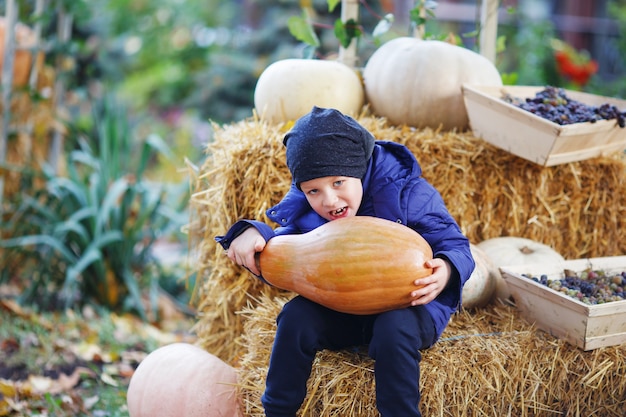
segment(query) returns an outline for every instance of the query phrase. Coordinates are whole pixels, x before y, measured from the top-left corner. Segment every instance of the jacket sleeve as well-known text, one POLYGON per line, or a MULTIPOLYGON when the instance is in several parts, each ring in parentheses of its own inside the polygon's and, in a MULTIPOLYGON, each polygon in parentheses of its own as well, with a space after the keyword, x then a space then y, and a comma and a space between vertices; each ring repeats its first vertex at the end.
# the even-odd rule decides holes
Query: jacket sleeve
POLYGON ((469 240, 464 236, 456 222, 448 212, 443 213, 425 213, 422 217, 420 232, 425 239, 430 243, 433 250, 434 257, 444 258, 450 261, 458 273, 462 286, 468 280, 475 267, 474 260, 470 249, 469 240))
POLYGON ((445 291, 444 297, 451 296, 460 301, 462 289, 474 270, 475 262, 471 253, 469 240, 462 232, 456 221, 449 212, 440 194, 428 183, 424 179, 418 187, 420 204, 412 207, 409 226, 422 235, 432 247, 434 257, 442 258, 449 261, 453 269, 450 281, 450 291, 445 291))
MULTIPOLYGON (((268 225, 262 222, 254 220, 244 220, 246 219, 238 221, 230 227, 226 234, 222 236, 216 236, 215 240, 227 251, 233 240, 250 227, 256 228, 265 240, 266 242, 275 236, 273 229, 268 225)), ((252 274, 265 283, 271 285, 269 282, 264 279, 262 275, 252 274)))
POLYGON ((250 227, 255 227, 263 237, 266 242, 275 235, 273 229, 268 225, 262 222, 254 220, 244 220, 246 219, 238 221, 230 227, 226 234, 221 236, 216 236, 215 239, 225 250, 228 250, 233 240, 250 227))

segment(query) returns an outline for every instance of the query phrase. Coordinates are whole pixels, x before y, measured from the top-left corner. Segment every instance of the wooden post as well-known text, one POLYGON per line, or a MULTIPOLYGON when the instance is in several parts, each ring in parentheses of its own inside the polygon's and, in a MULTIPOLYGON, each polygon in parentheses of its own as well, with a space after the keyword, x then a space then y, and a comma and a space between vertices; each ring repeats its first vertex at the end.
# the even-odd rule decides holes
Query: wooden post
MULTIPOLYGON (((46 0, 37 0, 34 14, 36 22, 34 28, 34 42, 35 44, 32 53, 33 58, 29 81, 29 86, 32 91, 36 91, 40 67, 39 62, 39 55, 42 49, 41 44, 42 23, 40 18, 43 14, 46 0)), ((24 154, 31 156, 34 125, 34 118, 30 117, 25 124, 25 147, 24 154)))
MULTIPOLYGON (((63 68, 63 56, 58 56, 56 64, 56 79, 54 89, 54 108, 57 113, 65 104, 64 96, 66 91, 65 75, 63 68)), ((66 11, 63 3, 58 1, 58 18, 57 33, 59 42, 64 43, 69 42, 71 36, 71 32, 73 16, 66 11)), ((48 159, 50 164, 57 173, 59 169, 59 161, 62 155, 64 138, 63 133, 57 128, 53 133, 48 159)))
MULTIPOLYGON (((357 39, 352 39, 351 42, 347 48, 340 46, 339 53, 339 61, 353 68, 356 68, 357 58, 357 39)), ((359 15, 359 0, 342 0, 341 5, 341 20, 345 23, 351 19, 358 23, 359 15)))
MULTIPOLYGON (((11 116, 10 107, 11 109, 11 97, 13 77, 13 67, 15 51, 15 26, 17 19, 17 8, 14 0, 8 0, 6 4, 5 19, 5 34, 4 59, 2 69, 2 81, 1 85, 2 91, 2 100, 3 114, 0 129, 0 166, 6 162, 6 158, 9 127, 11 116)), ((3 201, 5 174, 0 174, 0 217, 2 216, 4 200, 3 201)), ((1 167, 0 171, 5 171, 1 167)))
POLYGON ((498 23, 498 0, 482 0, 479 45, 479 52, 493 63, 495 64, 496 56, 497 31, 498 23))
POLYGON ((33 58, 29 81, 29 85, 31 89, 35 89, 37 85, 38 75, 40 65, 38 65, 38 56, 42 49, 41 42, 42 23, 41 20, 45 6, 46 0, 37 0, 36 3, 34 13, 35 20, 34 31, 34 40, 35 44, 34 48, 32 52, 33 58))

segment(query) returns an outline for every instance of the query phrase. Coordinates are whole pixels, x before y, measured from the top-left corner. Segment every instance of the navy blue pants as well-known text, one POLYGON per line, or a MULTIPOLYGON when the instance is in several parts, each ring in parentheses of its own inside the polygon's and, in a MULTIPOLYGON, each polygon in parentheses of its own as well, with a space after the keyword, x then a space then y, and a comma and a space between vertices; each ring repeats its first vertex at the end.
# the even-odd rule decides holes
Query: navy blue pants
POLYGON ((369 356, 375 360, 376 404, 382 417, 420 417, 419 406, 420 397, 419 384, 421 355, 419 349, 430 347, 436 340, 434 324, 429 313, 421 306, 391 311, 375 315, 354 315, 337 312, 298 296, 285 305, 277 319, 277 332, 270 360, 265 391, 262 397, 262 403, 267 417, 294 417, 306 396, 306 387, 316 353, 322 349, 337 350, 364 345, 368 345, 369 356))

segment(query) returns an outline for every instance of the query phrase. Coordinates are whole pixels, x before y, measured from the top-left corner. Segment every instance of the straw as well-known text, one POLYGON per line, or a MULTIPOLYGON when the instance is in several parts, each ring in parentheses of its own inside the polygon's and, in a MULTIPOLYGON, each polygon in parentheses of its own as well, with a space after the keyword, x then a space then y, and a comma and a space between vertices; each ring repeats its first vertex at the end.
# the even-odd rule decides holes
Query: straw
MULTIPOLYGON (((622 231, 626 229, 626 158, 623 152, 588 160, 549 167, 542 167, 501 150, 467 132, 450 132, 389 125, 384 118, 372 116, 365 110, 356 118, 380 140, 389 140, 404 144, 415 154, 423 169, 423 174, 441 193, 450 211, 472 243, 500 236, 514 236, 527 238, 549 245, 567 259, 621 255, 626 253, 626 242, 622 231)), ((232 264, 214 239, 216 235, 225 233, 230 225, 242 218, 258 219, 274 226, 265 215, 265 211, 280 200, 290 186, 290 176, 286 166, 282 139, 291 124, 272 125, 253 117, 239 122, 215 127, 214 141, 207 147, 207 158, 194 181, 191 200, 190 245, 198 254, 196 300, 200 316, 195 329, 204 348, 234 365, 243 352, 237 342, 243 330, 242 316, 235 314, 264 295, 275 296, 281 292, 260 282, 245 270, 232 264)))
MULTIPOLYGON (((520 317, 516 307, 499 303, 472 312, 464 311, 456 314, 440 340, 431 348, 422 351, 421 374, 421 410, 424 415, 460 417, 493 416, 623 416, 626 403, 626 344, 586 352, 542 332, 520 317)), ((363 351, 323 351, 318 353, 308 385, 308 396, 298 415, 304 417, 346 416, 379 417, 375 406, 374 361, 363 351)), ((273 299, 264 296, 255 308, 247 307, 240 313, 245 319, 244 331, 240 344, 250 349, 239 359, 239 394, 244 405, 244 415, 251 417, 264 417, 260 400, 275 331, 275 318, 287 298, 280 296, 273 299)))

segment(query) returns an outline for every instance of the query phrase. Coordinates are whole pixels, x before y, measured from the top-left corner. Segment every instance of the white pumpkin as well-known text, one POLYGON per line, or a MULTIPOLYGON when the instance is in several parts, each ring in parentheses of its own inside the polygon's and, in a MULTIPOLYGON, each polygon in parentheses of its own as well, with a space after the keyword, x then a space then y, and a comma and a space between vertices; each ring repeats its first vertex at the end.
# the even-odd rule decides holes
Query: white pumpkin
MULTIPOLYGON (((497 268, 508 266, 547 264, 553 264, 564 262, 564 257, 551 247, 542 243, 525 238, 519 237, 497 237, 480 242, 476 245, 493 261, 497 268)), ((506 282, 499 272, 497 278, 495 294, 495 298, 505 300, 509 299, 511 295, 506 282)))
POLYGON ((500 274, 498 269, 486 253, 476 245, 472 244, 470 246, 472 255, 475 261, 475 268, 467 282, 465 284, 462 291, 462 304, 463 308, 468 309, 480 308, 488 304, 492 300, 496 287, 497 279, 500 274))
POLYGON ((462 84, 501 86, 502 82, 500 74, 494 64, 483 56, 466 48, 440 41, 406 37, 400 37, 383 44, 372 54, 363 71, 363 76, 366 98, 375 114, 387 118, 389 122, 395 125, 407 124, 416 127, 430 127, 436 129, 441 126, 443 130, 466 130, 470 125, 462 94, 462 84))
POLYGON ((346 114, 355 115, 361 110, 364 102, 364 91, 361 79, 355 70, 340 62, 327 60, 291 59, 284 59, 276 62, 268 66, 259 77, 254 92, 254 102, 256 111, 260 118, 274 124, 296 120, 311 111, 314 106, 336 109, 346 114))
POLYGON ((130 417, 242 417, 237 394, 237 374, 235 369, 218 358, 199 347, 186 343, 175 343, 161 347, 150 353, 139 365, 131 378, 127 393, 127 404, 130 417))

